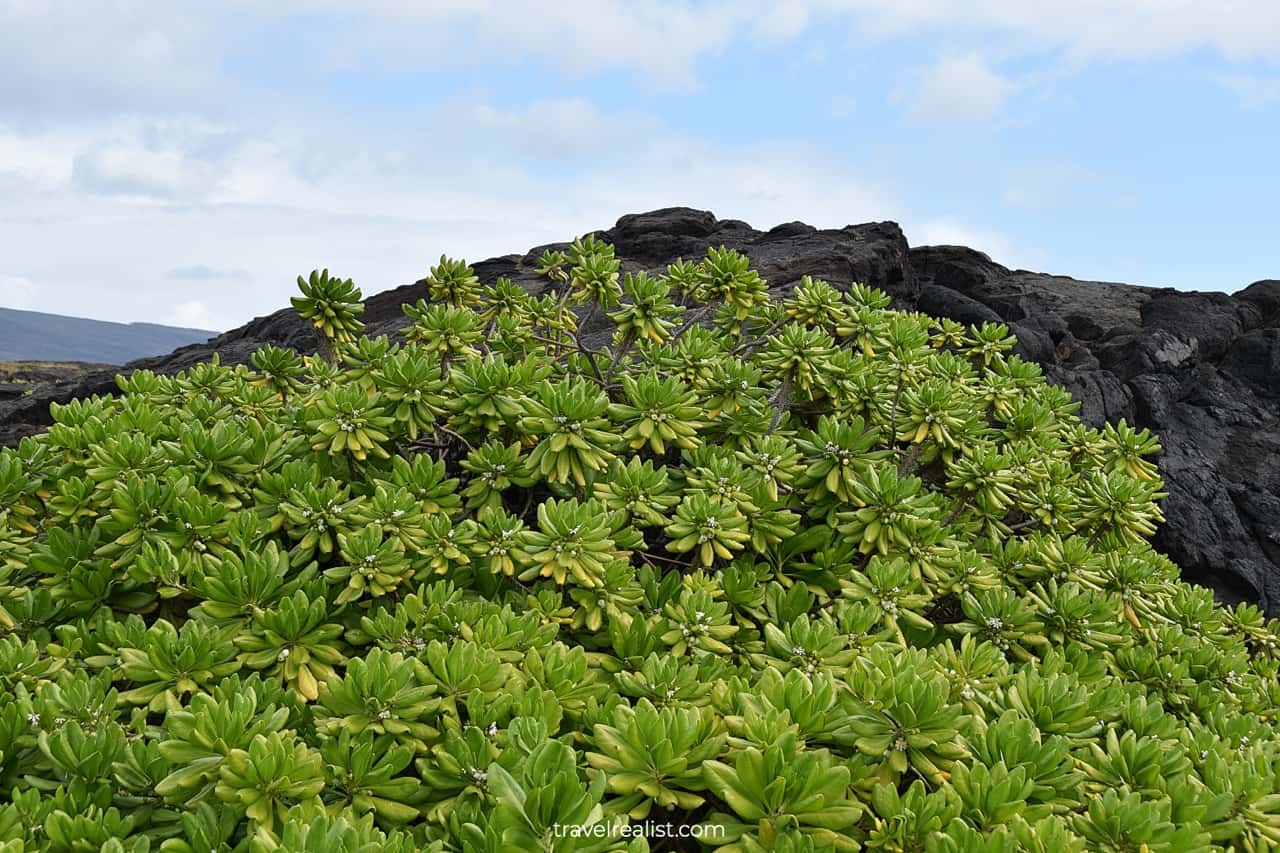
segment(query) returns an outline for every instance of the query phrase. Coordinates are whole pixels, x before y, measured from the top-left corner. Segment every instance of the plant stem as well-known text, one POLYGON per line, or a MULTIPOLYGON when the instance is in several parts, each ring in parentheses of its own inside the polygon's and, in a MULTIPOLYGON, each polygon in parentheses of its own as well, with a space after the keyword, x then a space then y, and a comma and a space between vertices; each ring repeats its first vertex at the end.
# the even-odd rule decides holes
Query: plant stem
POLYGON ((913 443, 904 455, 900 464, 898 474, 899 479, 906 477, 915 467, 923 448, 921 443, 913 443))
POLYGON ((962 495, 954 508, 947 518, 942 522, 942 526, 945 527, 953 523, 969 504, 969 495, 962 495))
POLYGON ((438 424, 435 429, 459 440, 471 451, 475 449, 471 443, 462 435, 451 429, 438 424))
POLYGON ((791 379, 789 374, 773 393, 769 396, 768 401, 776 410, 765 435, 774 434, 784 415, 791 405, 792 388, 791 379))
POLYGON ((893 400, 889 419, 890 433, 890 442, 897 442, 896 425, 896 418, 904 383, 902 376, 900 372, 897 386, 893 400))
POLYGON ((627 353, 633 344, 637 336, 635 327, 630 327, 624 334, 617 352, 614 356, 605 377, 605 381, 606 387, 611 384, 614 375, 622 359, 627 353))
POLYGON ((754 338, 741 344, 730 353, 734 355, 741 355, 744 359, 750 356, 757 349, 767 341, 769 335, 781 328, 784 324, 792 318, 784 317, 776 321, 754 338))
POLYGON ((328 335, 322 332, 317 335, 319 341, 318 350, 321 356, 327 363, 332 364, 336 363, 336 352, 332 340, 328 335))
POLYGON ((712 303, 708 303, 691 312, 687 321, 672 334, 671 339, 674 342, 686 331, 693 325, 701 320, 714 306, 712 303))

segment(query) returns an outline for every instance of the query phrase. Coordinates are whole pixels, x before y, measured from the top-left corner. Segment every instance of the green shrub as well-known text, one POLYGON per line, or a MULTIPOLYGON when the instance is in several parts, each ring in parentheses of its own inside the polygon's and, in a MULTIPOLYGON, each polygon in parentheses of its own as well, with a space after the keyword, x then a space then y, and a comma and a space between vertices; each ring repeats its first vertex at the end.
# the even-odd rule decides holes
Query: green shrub
POLYGON ((321 331, 323 359, 268 346, 234 369, 211 361, 172 378, 141 371, 118 380, 122 395, 52 406, 53 427, 0 457, 0 850, 403 850, 472 851, 689 849, 690 841, 627 835, 632 821, 703 827, 702 846, 729 852, 858 850, 1268 850, 1280 843, 1280 628, 1249 604, 1223 610, 1147 543, 1161 517, 1156 438, 1125 424, 1086 428, 1069 397, 1016 355, 1005 326, 973 328, 891 309, 884 293, 807 278, 778 303, 744 256, 721 248, 655 276, 622 271, 611 247, 587 237, 540 259, 550 292, 534 298, 506 280, 483 285, 464 262, 441 258, 401 340, 361 337, 359 290, 325 272, 300 280, 299 313, 321 331), (612 337, 593 348, 578 337, 588 315, 612 323, 612 337))

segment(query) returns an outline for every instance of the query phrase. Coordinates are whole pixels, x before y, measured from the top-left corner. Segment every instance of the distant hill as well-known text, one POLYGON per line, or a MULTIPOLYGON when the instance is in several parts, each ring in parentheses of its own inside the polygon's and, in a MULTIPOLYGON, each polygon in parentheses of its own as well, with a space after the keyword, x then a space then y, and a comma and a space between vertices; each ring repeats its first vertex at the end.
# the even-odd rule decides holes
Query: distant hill
POLYGON ((217 335, 215 331, 181 328, 148 323, 117 323, 13 309, 0 308, 0 360, 77 361, 121 365, 135 359, 163 354, 186 345, 203 342, 217 335))

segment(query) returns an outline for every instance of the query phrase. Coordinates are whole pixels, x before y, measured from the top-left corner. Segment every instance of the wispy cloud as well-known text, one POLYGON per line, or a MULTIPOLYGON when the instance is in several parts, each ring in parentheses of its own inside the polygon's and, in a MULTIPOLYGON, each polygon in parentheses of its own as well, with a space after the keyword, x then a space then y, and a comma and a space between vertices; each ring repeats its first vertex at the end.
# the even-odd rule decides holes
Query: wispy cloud
MULTIPOLYGON (((0 0, 0 256, 8 273, 0 297, 43 310, 76 309, 105 319, 166 321, 181 316, 230 325, 285 305, 297 275, 327 264, 371 293, 418 279, 441 252, 474 260, 606 227, 623 213, 670 205, 701 207, 763 227, 798 218, 823 227, 890 218, 903 222, 911 242, 965 241, 1009 264, 1033 264, 1041 244, 1070 261, 1110 240, 1126 254, 1176 266, 1166 248, 1188 221, 1159 200, 1174 174, 1204 183, 1203 217, 1223 230, 1198 236, 1214 257, 1259 267, 1276 256, 1260 233, 1267 212, 1244 202, 1277 192, 1266 155, 1242 150, 1270 129, 1278 62, 1268 47, 1280 42, 1280 6, 1232 0, 1230 8, 1181 0, 1116 0, 1081 11, 1078 2, 895 0, 528 1, 290 0, 165 5, 123 0, 0 0), (1170 84, 1166 104, 1139 78, 1132 93, 1101 86, 1089 75, 1191 52, 1205 67, 1177 79, 1218 80, 1238 97, 1206 105, 1236 112, 1207 129, 1186 120, 1200 105, 1170 84), (1092 214, 1074 233, 1056 221, 1028 234, 1050 198, 1092 214), (1107 221, 1115 186, 1142 202, 1107 221), (1145 134, 1182 144, 1133 153, 1145 134), (1097 178, 1078 181, 1068 162, 1097 178), (955 132, 967 120, 985 132, 955 132), (1136 107, 1148 112, 1122 129, 1136 107)), ((1251 267, 1249 280, 1276 273, 1251 267)))
POLYGON ((250 276, 249 271, 242 269, 228 269, 216 268, 200 264, 171 268, 166 274, 168 278, 178 280, 203 281, 248 280, 250 276))
POLYGON ((923 73, 911 105, 912 114, 918 121, 929 122, 958 123, 988 121, 1000 113, 1007 99, 1016 88, 1015 84, 992 69, 979 54, 970 53, 962 55, 945 56, 923 73))
POLYGON ((662 128, 657 118, 632 110, 607 113, 583 97, 535 102, 520 110, 502 110, 483 104, 463 112, 476 128, 494 131, 497 138, 521 154, 539 160, 581 160, 619 154, 645 144, 650 136, 662 128))
POLYGON ((35 284, 27 277, 0 273, 0 307, 15 309, 28 309, 34 306, 36 291, 35 284))
POLYGON ((225 330, 228 326, 223 319, 218 317, 205 303, 197 300, 193 300, 177 304, 166 319, 165 324, 179 327, 215 331, 225 330))
POLYGON ((248 15, 327 14, 359 16, 359 23, 345 29, 340 43, 315 44, 312 58, 348 66, 355 64, 394 68, 461 68, 536 61, 549 64, 570 75, 579 76, 631 69, 662 89, 686 89, 697 86, 697 62, 728 49, 736 35, 748 28, 762 4, 721 0, 703 3, 663 0, 637 3, 626 0, 533 0, 517 3, 483 0, 419 3, 402 0, 285 0, 267 7, 250 0, 239 0, 248 15))
POLYGON ((986 254, 996 262, 1011 268, 1034 268, 1036 262, 1015 246, 1011 239, 997 230, 973 226, 962 222, 946 219, 935 219, 913 224, 908 232, 912 245, 960 245, 975 249, 986 254))
POLYGON ((897 37, 912 33, 946 33, 952 40, 977 33, 1023 50, 1063 50, 1078 62, 1094 59, 1148 59, 1208 48, 1231 60, 1275 61, 1275 45, 1280 42, 1280 6, 1270 0, 1224 0, 1212 4, 1195 0, 1065 0, 984 0, 968 4, 943 0, 777 0, 791 7, 787 17, 813 27, 845 19, 854 22, 862 32, 887 37, 897 37))

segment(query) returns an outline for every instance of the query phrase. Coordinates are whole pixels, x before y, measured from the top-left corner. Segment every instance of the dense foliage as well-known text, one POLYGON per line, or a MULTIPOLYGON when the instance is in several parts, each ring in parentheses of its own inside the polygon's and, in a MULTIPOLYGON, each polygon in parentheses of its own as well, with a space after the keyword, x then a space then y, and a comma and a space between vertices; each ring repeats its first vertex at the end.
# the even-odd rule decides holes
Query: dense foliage
POLYGON ((1279 630, 1250 605, 1224 610, 1145 541, 1160 520, 1155 438, 1122 423, 1097 430, 1080 424, 1071 398, 1014 354, 1006 327, 973 328, 890 309, 883 293, 808 278, 776 301, 743 256, 721 249, 656 276, 621 272, 611 247, 587 238, 541 258, 549 295, 534 297, 505 279, 483 285, 466 264, 444 258, 429 276, 430 299, 406 307, 405 343, 362 336, 360 291, 324 271, 302 280, 295 306, 324 336, 321 357, 268 347, 234 370, 212 361, 173 378, 140 371, 119 380, 121 395, 53 407, 54 426, 0 457, 0 851, 293 850, 605 851, 698 846, 691 840, 629 838, 623 827, 643 820, 703 826, 702 845, 738 851, 1269 850, 1280 839, 1279 630), (578 332, 609 323, 594 350, 578 332))

